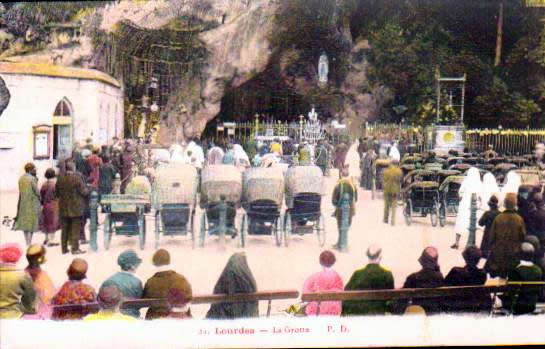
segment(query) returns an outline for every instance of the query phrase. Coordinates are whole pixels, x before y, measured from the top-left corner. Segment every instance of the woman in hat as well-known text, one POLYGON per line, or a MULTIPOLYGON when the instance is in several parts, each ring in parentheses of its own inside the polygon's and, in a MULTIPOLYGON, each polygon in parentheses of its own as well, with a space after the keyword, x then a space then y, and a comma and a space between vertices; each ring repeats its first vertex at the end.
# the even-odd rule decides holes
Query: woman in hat
POLYGON ((135 321, 134 317, 129 316, 124 314, 119 310, 121 303, 123 300, 123 294, 116 285, 112 285, 101 288, 97 297, 97 301, 101 309, 96 313, 85 316, 84 321, 107 320, 114 320, 135 321))
POLYGON ((496 196, 492 195, 488 201, 487 206, 488 204, 489 210, 484 213, 481 217, 478 222, 479 226, 484 226, 484 231, 481 244, 481 248, 482 256, 486 259, 488 258, 489 250, 489 243, 490 229, 496 217, 500 212, 498 208, 498 200, 496 196))
POLYGON ((0 245, 0 319, 16 318, 20 318, 25 314, 31 314, 35 313, 35 309, 36 291, 30 278, 23 270, 19 270, 16 265, 23 253, 19 245, 14 243, 6 243, 0 245))
MULTIPOLYGON (((136 277, 135 273, 142 261, 138 256, 134 250, 126 250, 119 255, 117 262, 121 269, 121 270, 106 280, 100 287, 101 290, 106 287, 114 285, 118 287, 123 296, 128 299, 137 299, 142 298, 143 290, 143 286, 141 280, 136 277)), ((123 309, 121 312, 139 319, 140 313, 138 308, 130 308, 128 309, 123 309)))
MULTIPOLYGON (((214 288, 213 294, 225 294, 248 293, 252 293, 257 291, 257 287, 256 282, 248 265, 245 253, 242 252, 233 254, 228 261, 214 288)), ((206 316, 209 319, 230 319, 252 317, 258 317, 258 301, 250 301, 252 302, 228 303, 218 303, 212 304, 206 316)))
POLYGON ((49 276, 40 266, 46 261, 46 250, 44 246, 36 244, 33 244, 27 249, 26 256, 28 262, 28 266, 25 270, 32 280, 34 287, 37 292, 38 297, 37 314, 34 316, 25 316, 25 318, 42 319, 50 319, 52 314, 52 309, 50 305, 51 301, 55 294, 56 290, 49 276))
MULTIPOLYGON (((80 258, 75 258, 70 265, 67 271, 67 273, 69 280, 65 282, 57 294, 53 297, 52 304, 55 305, 82 304, 95 302, 96 297, 95 290, 89 285, 82 282, 86 277, 86 273, 88 269, 88 265, 86 261, 80 258)), ((86 310, 68 311, 55 308, 53 312, 52 318, 58 320, 68 320, 81 319, 87 315, 90 312, 86 310)))
POLYGON ((44 244, 49 247, 58 245, 58 243, 54 243, 54 234, 60 227, 59 212, 58 201, 56 197, 55 187, 56 183, 55 178, 56 176, 54 168, 48 168, 45 173, 46 182, 42 186, 40 190, 40 194, 42 207, 40 224, 41 230, 46 235, 44 244))
MULTIPOLYGON (((343 291, 344 285, 342 279, 338 273, 332 269, 332 267, 336 261, 335 255, 330 250, 325 250, 320 254, 319 259, 320 264, 323 268, 322 271, 312 274, 305 282, 303 286, 303 293, 330 291, 343 291)), ((342 308, 342 302, 339 301, 320 302, 319 315, 340 315, 342 308)), ((311 302, 306 306, 305 311, 306 315, 317 315, 318 307, 317 302, 311 302)))
POLYGON ((19 192, 19 197, 16 220, 14 229, 23 231, 27 246, 29 246, 32 242, 33 233, 39 230, 40 204, 40 195, 38 187, 38 181, 36 177, 36 166, 32 163, 28 163, 24 166, 25 174, 21 176, 18 182, 19 192))

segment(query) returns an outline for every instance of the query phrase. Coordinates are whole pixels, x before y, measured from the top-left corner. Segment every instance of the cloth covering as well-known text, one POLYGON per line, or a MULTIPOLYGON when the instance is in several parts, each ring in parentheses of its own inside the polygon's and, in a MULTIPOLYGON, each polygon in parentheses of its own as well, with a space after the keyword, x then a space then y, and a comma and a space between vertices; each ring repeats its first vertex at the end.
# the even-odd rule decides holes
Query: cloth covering
POLYGON ((208 160, 208 165, 217 165, 222 164, 224 153, 224 152, 220 147, 216 146, 214 146, 208 151, 207 162, 208 160))
MULTIPOLYGON (((246 256, 244 253, 235 253, 229 259, 214 288, 213 294, 225 294, 248 293, 252 293, 257 291, 257 287, 256 282, 247 263, 246 256)), ((214 319, 229 319, 251 317, 258 317, 258 301, 253 302, 225 303, 220 303, 212 304, 205 318, 214 319)))
POLYGON ((513 193, 518 196, 518 191, 521 184, 521 178, 519 174, 514 171, 509 171, 506 177, 506 183, 503 187, 501 191, 501 196, 500 201, 500 205, 503 205, 503 203, 507 193, 513 193))
POLYGON ((250 166, 250 161, 247 155, 242 146, 238 144, 234 144, 233 146, 233 150, 235 155, 235 163, 240 166, 250 166))

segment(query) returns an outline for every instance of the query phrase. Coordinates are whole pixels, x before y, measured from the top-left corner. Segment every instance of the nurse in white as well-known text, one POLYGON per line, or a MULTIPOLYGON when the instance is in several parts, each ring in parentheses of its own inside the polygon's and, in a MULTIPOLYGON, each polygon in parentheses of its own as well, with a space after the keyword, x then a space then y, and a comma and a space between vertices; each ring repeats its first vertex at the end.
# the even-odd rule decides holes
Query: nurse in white
POLYGON ((472 194, 476 194, 479 201, 481 197, 482 187, 479 170, 472 166, 468 171, 466 176, 460 187, 458 194, 461 199, 458 210, 458 214, 456 219, 455 230, 456 234, 455 241, 451 248, 455 249, 459 248, 459 242, 462 236, 466 237, 468 234, 470 222, 471 206, 471 200, 472 194))

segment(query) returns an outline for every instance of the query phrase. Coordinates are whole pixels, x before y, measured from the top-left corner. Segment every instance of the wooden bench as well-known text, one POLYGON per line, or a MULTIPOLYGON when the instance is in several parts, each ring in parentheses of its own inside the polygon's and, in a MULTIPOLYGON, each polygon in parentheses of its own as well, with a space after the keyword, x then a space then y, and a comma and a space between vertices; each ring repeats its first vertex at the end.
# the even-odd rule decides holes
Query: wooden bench
POLYGON ((319 315, 320 307, 320 303, 324 301, 342 301, 365 300, 390 300, 392 301, 435 298, 479 296, 486 294, 493 295, 494 301, 499 293, 505 293, 509 291, 519 292, 523 289, 535 288, 536 287, 541 289, 545 286, 545 282, 512 282, 502 285, 464 286, 430 288, 397 289, 377 290, 347 291, 310 293, 303 293, 300 299, 304 302, 318 302, 317 315, 319 315))
MULTIPOLYGON (((203 304, 224 303, 234 303, 260 301, 268 301, 267 314, 269 318, 271 311, 272 300, 289 299, 295 299, 299 298, 299 292, 296 290, 279 290, 277 291, 261 291, 254 293, 228 294, 194 295, 189 305, 203 304)), ((155 307, 160 306, 164 307, 168 306, 167 299, 142 299, 126 300, 121 303, 121 308, 138 308, 155 307)), ((52 305, 55 310, 67 312, 80 312, 95 313, 99 311, 101 306, 96 302, 91 303, 59 305, 52 305)))

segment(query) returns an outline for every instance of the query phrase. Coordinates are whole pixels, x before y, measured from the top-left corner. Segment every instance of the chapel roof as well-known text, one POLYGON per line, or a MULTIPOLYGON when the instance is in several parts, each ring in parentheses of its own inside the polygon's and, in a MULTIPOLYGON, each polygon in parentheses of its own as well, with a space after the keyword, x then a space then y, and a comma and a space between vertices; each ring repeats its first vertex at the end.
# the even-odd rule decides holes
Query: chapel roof
POLYGON ((109 75, 100 71, 92 69, 77 68, 43 63, 15 63, 0 61, 0 73, 9 74, 31 75, 78 79, 93 80, 99 81, 119 88, 121 85, 118 81, 109 75))

